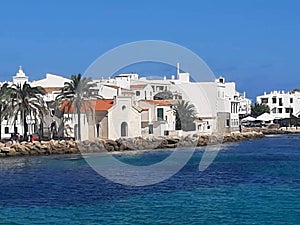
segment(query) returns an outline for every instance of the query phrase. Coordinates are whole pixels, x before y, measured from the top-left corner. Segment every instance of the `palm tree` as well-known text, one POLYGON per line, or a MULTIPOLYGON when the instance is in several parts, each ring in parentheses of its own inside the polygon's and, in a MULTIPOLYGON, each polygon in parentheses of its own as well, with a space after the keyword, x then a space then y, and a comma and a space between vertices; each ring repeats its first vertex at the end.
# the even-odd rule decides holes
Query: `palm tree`
POLYGON ((268 105, 261 104, 255 103, 255 104, 251 106, 251 115, 255 117, 257 117, 263 114, 264 113, 270 113, 270 109, 268 105))
POLYGON ((96 86, 96 84, 92 83, 92 79, 90 78, 85 77, 83 78, 80 73, 76 75, 71 75, 71 81, 69 82, 65 82, 62 90, 60 95, 58 95, 56 99, 59 103, 61 105, 66 104, 64 105, 68 107, 64 107, 63 109, 69 112, 71 108, 74 108, 74 110, 77 115, 77 124, 78 122, 77 129, 77 139, 81 141, 81 110, 82 108, 86 109, 91 107, 87 106, 88 102, 87 99, 95 98, 99 97, 98 95, 94 93, 92 88, 96 86))
POLYGON ((23 85, 15 84, 10 87, 10 95, 12 99, 6 103, 8 103, 6 108, 3 113, 3 115, 11 119, 16 120, 18 115, 20 115, 24 130, 24 134, 23 136, 25 140, 27 139, 28 127, 27 118, 29 117, 35 120, 36 124, 38 118, 42 120, 48 112, 46 105, 43 99, 43 97, 46 93, 43 88, 39 86, 35 87, 31 87, 30 83, 25 82, 23 85))
POLYGON ((4 113, 3 113, 7 108, 8 102, 11 96, 11 88, 10 88, 8 83, 5 83, 1 86, 0 91, 0 123, 0 140, 2 139, 1 135, 2 131, 2 122, 4 118, 4 113))
POLYGON ((182 100, 180 101, 178 101, 177 104, 174 105, 174 108, 176 112, 176 129, 178 130, 189 131, 194 129, 194 121, 197 117, 197 112, 195 106, 188 101, 182 100))

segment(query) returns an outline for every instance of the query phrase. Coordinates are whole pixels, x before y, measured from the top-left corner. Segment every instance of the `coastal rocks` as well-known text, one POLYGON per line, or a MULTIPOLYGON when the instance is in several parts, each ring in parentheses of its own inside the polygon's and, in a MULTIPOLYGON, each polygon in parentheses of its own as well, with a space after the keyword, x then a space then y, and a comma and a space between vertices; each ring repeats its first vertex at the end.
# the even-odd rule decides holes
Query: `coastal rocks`
POLYGON ((41 155, 62 154, 94 153, 107 152, 153 149, 161 149, 181 147, 191 147, 211 145, 232 142, 236 142, 255 139, 264 137, 263 132, 242 132, 244 133, 239 133, 220 135, 222 134, 200 135, 195 134, 182 137, 173 136, 155 137, 147 137, 143 138, 139 137, 133 138, 120 138, 116 140, 104 139, 96 139, 89 141, 78 142, 69 140, 69 141, 64 140, 38 141, 31 142, 11 143, 0 144, 0 157, 11 156, 41 155))
POLYGON ((152 149, 156 149, 160 147, 164 141, 167 141, 164 138, 160 137, 148 137, 146 138, 121 138, 116 140, 120 149, 124 150, 135 150, 152 149))
POLYGON ((39 141, 32 142, 10 143, 7 145, 6 143, 4 146, 0 146, 0 156, 4 157, 7 156, 16 156, 37 155, 62 154, 68 154, 79 153, 78 149, 75 142, 73 141, 55 141, 51 140, 53 141, 43 141, 39 142, 39 141))

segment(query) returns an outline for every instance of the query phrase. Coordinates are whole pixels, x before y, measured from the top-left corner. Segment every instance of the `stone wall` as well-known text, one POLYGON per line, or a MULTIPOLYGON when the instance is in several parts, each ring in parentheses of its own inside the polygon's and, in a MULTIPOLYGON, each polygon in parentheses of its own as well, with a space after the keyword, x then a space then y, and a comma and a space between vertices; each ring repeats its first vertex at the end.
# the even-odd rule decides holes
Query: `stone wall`
POLYGON ((10 141, 5 144, 0 143, 0 157, 15 156, 40 155, 65 154, 91 153, 98 152, 129 151, 133 150, 156 149, 183 147, 191 147, 213 145, 221 143, 236 142, 255 139, 264 137, 263 133, 253 132, 249 132, 245 133, 241 133, 224 135, 190 135, 183 137, 167 137, 169 136, 161 137, 135 138, 122 138, 115 140, 96 139, 92 141, 86 141, 80 142, 60 140, 62 141, 46 141, 24 142, 12 144, 10 141))

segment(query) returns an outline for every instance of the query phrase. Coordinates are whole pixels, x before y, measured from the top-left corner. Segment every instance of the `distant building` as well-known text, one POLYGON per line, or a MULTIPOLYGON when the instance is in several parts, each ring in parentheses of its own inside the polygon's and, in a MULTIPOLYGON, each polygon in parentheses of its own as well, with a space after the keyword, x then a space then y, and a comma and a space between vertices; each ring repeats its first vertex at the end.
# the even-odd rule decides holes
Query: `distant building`
MULTIPOLYGON (((13 135, 18 133, 22 134, 24 133, 23 126, 20 114, 13 118, 6 118, 6 117, 1 120, 1 137, 4 138, 8 139, 12 137, 13 135)), ((9 84, 13 85, 21 85, 21 86, 26 82, 28 82, 28 77, 23 70, 21 66, 19 66, 19 68, 16 74, 12 78, 13 82, 8 82, 9 84)), ((35 120, 32 118, 28 117, 27 120, 28 126, 28 130, 29 134, 34 132, 38 129, 37 128, 35 124, 35 120)), ((13 100, 13 95, 12 98, 13 100)))
POLYGON ((267 93, 265 92, 264 94, 256 97, 257 104, 261 104, 269 106, 270 110, 270 115, 271 115, 276 119, 290 118, 291 116, 292 115, 296 117, 300 117, 300 92, 297 91, 293 92, 275 91, 271 91, 273 92, 267 93))

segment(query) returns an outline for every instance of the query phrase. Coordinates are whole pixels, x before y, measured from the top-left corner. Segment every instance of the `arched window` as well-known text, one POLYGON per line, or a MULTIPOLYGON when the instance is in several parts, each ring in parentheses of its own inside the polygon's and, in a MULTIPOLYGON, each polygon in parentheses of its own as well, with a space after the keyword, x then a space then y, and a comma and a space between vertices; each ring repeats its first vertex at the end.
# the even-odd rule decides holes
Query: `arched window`
POLYGON ((121 137, 125 137, 128 136, 128 124, 126 122, 122 122, 121 127, 121 137))

